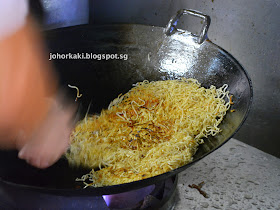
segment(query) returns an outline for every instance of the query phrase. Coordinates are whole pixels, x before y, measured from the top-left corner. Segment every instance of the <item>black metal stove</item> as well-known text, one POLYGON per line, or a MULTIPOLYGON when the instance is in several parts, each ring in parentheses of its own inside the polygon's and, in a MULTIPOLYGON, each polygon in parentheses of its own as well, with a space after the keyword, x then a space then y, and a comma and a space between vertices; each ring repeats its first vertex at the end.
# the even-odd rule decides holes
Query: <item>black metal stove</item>
POLYGON ((3 183, 0 186, 0 209, 86 209, 109 210, 132 210, 136 209, 147 210, 153 209, 166 210, 173 209, 174 203, 174 196, 178 178, 177 175, 162 182, 139 189, 117 194, 98 196, 60 196, 34 192, 25 191, 3 183))

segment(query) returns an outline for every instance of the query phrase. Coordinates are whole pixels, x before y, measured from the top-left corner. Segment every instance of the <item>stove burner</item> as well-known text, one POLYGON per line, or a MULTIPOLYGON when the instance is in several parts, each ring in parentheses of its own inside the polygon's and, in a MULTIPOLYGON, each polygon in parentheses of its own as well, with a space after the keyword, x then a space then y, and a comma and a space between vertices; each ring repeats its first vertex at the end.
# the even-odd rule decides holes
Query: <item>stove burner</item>
POLYGON ((173 205, 175 191, 177 184, 177 175, 162 182, 146 187, 140 189, 122 193, 118 194, 108 195, 104 195, 103 197, 109 209, 114 210, 131 210, 138 209, 143 210, 154 209, 158 209, 163 210, 172 209, 173 205))
POLYGON ((150 185, 152 186, 145 187, 141 189, 131 191, 117 194, 109 195, 103 195, 103 199, 104 199, 106 203, 109 208, 118 209, 124 209, 133 207, 134 205, 139 203, 154 190, 155 186, 156 185, 150 185))
POLYGON ((177 175, 162 182, 136 190, 112 195, 97 196, 60 196, 47 194, 19 189, 9 185, 0 182, 0 209, 78 209, 119 210, 132 210, 136 209, 145 210, 155 209, 162 210, 168 210, 173 209, 175 197, 175 191, 177 184, 177 175))

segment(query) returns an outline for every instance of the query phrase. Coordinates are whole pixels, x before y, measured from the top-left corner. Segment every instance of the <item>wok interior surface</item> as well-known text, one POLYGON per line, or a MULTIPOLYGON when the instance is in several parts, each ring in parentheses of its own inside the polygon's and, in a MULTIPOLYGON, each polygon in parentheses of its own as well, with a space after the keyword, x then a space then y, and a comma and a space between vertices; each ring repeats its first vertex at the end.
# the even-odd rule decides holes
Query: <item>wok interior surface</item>
POLYGON ((98 113, 109 105, 110 101, 115 98, 121 93, 125 93, 137 82, 145 80, 154 81, 158 80, 175 79, 182 77, 197 79, 205 87, 212 85, 220 87, 224 84, 228 84, 228 90, 233 96, 235 113, 228 112, 221 126, 222 132, 216 136, 207 138, 204 144, 200 145, 193 162, 174 170, 158 176, 126 184, 97 188, 81 189, 82 185, 75 182, 75 178, 89 172, 89 169, 73 169, 69 167, 67 161, 63 158, 50 168, 43 170, 36 169, 28 165, 24 161, 17 159, 17 152, 13 151, 0 152, 0 160, 1 164, 0 175, 2 181, 8 184, 23 188, 67 195, 69 194, 84 195, 88 194, 95 195, 118 193, 146 186, 159 182, 180 172, 188 167, 223 144, 235 134, 244 121, 248 113, 252 99, 252 88, 250 79, 242 67, 231 55, 208 40, 199 45, 195 42, 195 38, 186 31, 179 31, 171 36, 164 35, 164 28, 141 25, 121 24, 95 26, 85 25, 59 29, 46 32, 47 45, 51 53, 61 53, 125 54, 129 55, 127 60, 97 60, 69 59, 53 60, 55 68, 60 79, 60 84, 74 101, 76 96, 76 91, 67 87, 68 84, 78 86, 83 96, 78 100, 81 119, 85 114, 91 102, 90 113, 98 113))

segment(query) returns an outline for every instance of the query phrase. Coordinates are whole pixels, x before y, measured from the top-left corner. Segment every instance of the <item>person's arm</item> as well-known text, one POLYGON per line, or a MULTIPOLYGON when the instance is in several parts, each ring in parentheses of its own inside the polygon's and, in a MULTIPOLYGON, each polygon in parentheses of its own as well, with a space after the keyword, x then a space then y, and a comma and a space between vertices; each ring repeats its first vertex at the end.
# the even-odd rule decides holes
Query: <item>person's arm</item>
MULTIPOLYGON (((56 83, 55 78, 52 74, 50 65, 47 61, 47 55, 44 55, 42 43, 34 25, 31 19, 27 19, 25 25, 13 34, 0 41, 0 123, 1 135, 12 135, 13 140, 19 129, 23 130, 28 137, 36 126, 45 118, 50 107, 50 105, 46 99, 46 97, 54 97, 56 88, 56 83)), ((6 141, 3 137, 0 141, 6 141)))
MULTIPOLYGON (((48 57, 45 53, 43 44, 37 28, 31 18, 24 13, 23 17, 24 21, 19 18, 10 24, 14 24, 18 27, 6 27, 7 32, 0 21, 0 148, 5 149, 18 149, 20 158, 24 159, 29 163, 40 168, 44 168, 53 164, 64 152, 68 145, 71 128, 70 120, 74 112, 73 108, 62 109, 57 94, 57 83, 56 78, 47 59, 48 57)), ((8 6, 13 8, 15 12, 19 10, 19 17, 22 13, 21 9, 25 9, 26 4, 9 4, 8 6)), ((27 2, 23 0, 11 0, 11 2, 27 2)), ((18 14, 9 14, 8 18, 18 14)))

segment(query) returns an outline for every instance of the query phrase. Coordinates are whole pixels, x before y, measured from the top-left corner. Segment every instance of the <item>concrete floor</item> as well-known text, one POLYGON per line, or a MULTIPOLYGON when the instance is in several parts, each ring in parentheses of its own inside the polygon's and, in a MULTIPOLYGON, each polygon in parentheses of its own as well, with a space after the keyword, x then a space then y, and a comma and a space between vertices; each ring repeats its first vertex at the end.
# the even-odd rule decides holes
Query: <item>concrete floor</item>
POLYGON ((232 138, 225 145, 183 172, 179 174, 175 210, 195 209, 247 209, 280 209, 280 159, 270 155, 232 138), (201 189, 207 193, 208 197, 207 199, 196 189, 191 188, 187 185, 197 184, 205 182, 201 189))

